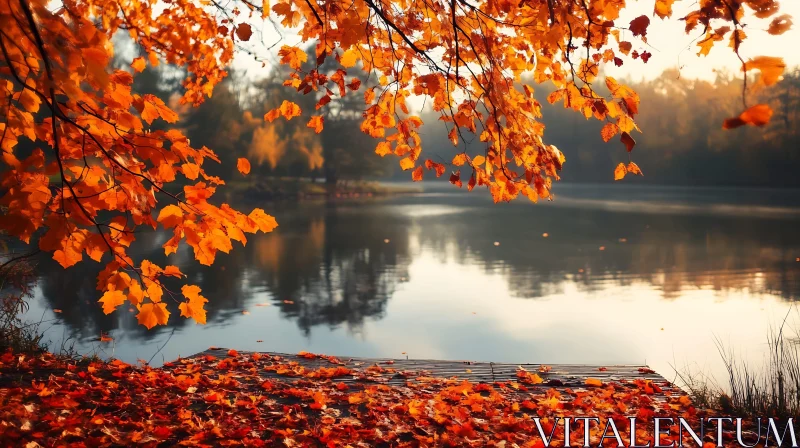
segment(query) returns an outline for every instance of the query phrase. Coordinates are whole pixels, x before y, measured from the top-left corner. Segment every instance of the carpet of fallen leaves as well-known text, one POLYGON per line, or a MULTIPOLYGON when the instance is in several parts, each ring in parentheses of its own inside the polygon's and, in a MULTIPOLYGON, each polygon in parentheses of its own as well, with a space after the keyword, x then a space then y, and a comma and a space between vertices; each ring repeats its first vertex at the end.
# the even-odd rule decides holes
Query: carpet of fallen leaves
MULTIPOLYGON (((543 384, 538 373, 519 371, 517 381, 474 383, 456 379, 434 378, 418 372, 397 372, 389 366, 350 367, 331 356, 320 367, 311 369, 279 356, 240 354, 232 350, 223 358, 208 356, 178 360, 157 368, 130 365, 119 361, 80 362, 64 360, 48 354, 35 357, 9 353, 0 356, 0 446, 42 447, 57 446, 290 446, 357 447, 368 446, 456 446, 543 447, 533 416, 539 417, 543 428, 549 435, 555 416, 594 416, 616 420, 626 442, 629 416, 649 419, 655 415, 696 419, 699 415, 686 395, 665 391, 649 380, 636 380, 605 383, 596 380, 581 388, 551 388, 543 384), (405 385, 386 385, 386 376, 406 375, 405 385)), ((582 444, 583 427, 579 424, 573 426, 573 443, 582 444)), ((637 428, 637 440, 642 444, 652 441, 652 434, 637 428)), ((563 427, 555 432, 556 446, 563 445, 563 427)), ((592 440, 599 440, 603 428, 591 427, 592 440)), ((321 356, 303 353, 307 357, 321 356)))

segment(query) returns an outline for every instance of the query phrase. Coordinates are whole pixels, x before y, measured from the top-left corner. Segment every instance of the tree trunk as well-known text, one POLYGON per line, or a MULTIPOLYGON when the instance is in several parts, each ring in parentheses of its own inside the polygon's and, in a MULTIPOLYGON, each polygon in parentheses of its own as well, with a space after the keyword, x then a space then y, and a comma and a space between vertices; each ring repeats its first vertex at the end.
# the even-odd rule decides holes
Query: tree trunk
POLYGON ((334 154, 334 149, 329 145, 323 145, 323 172, 324 172, 327 195, 331 197, 335 196, 337 183, 338 179, 335 167, 334 154))

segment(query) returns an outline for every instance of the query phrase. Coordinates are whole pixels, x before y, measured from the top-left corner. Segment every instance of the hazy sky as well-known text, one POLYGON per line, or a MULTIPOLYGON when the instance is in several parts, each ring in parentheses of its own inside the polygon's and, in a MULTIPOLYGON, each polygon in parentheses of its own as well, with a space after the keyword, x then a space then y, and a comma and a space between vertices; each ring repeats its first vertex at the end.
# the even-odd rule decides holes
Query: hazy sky
MULTIPOLYGON (((727 45, 727 41, 717 43, 708 56, 696 56, 699 49, 696 44, 702 30, 695 30, 688 36, 684 30, 685 23, 678 20, 696 7, 696 0, 679 0, 674 3, 672 19, 663 20, 652 14, 655 0, 628 0, 628 7, 617 23, 626 24, 632 19, 645 13, 652 19, 647 32, 648 46, 634 44, 634 49, 649 51, 652 55, 648 63, 630 59, 622 67, 606 66, 605 71, 608 75, 635 80, 656 77, 668 68, 680 66, 682 77, 713 79, 715 68, 725 68, 735 73, 740 73, 741 64, 736 56, 727 45)), ((771 19, 762 20, 749 16, 745 19, 747 39, 743 42, 740 52, 744 59, 762 55, 784 57, 789 67, 800 65, 800 52, 796 48, 800 43, 800 0, 783 0, 778 15, 788 13, 794 17, 795 25, 781 36, 772 36, 765 31, 771 19)), ((282 39, 269 22, 265 22, 261 33, 257 33, 251 41, 255 44, 252 48, 268 60, 266 68, 245 53, 238 54, 234 63, 235 68, 245 72, 247 77, 256 78, 266 75, 271 65, 278 64, 276 54, 281 45, 304 45, 296 34, 284 30, 282 39), (273 49, 268 52, 266 48, 273 45, 273 49)), ((261 28, 254 23, 254 28, 261 28)))
MULTIPOLYGON (((725 42, 719 42, 711 51, 708 56, 697 56, 698 48, 696 42, 703 29, 694 30, 689 36, 684 31, 685 22, 678 20, 696 7, 696 0, 677 0, 673 5, 673 18, 665 20, 652 16, 653 0, 628 1, 629 9, 618 22, 625 23, 640 15, 646 14, 652 18, 647 31, 648 43, 652 48, 647 49, 654 55, 646 65, 637 60, 619 67, 611 66, 605 71, 611 76, 637 79, 657 77, 665 68, 680 67, 682 75, 690 78, 713 77, 713 69, 724 67, 740 74, 741 63, 725 42)), ((781 9, 777 15, 786 14, 793 16, 795 24, 790 30, 779 36, 770 35, 766 31, 771 19, 763 20, 750 16, 745 19, 747 39, 741 44, 740 53, 744 59, 762 55, 784 57, 789 67, 800 65, 800 51, 796 50, 800 42, 800 0, 784 0, 780 3, 781 9)))

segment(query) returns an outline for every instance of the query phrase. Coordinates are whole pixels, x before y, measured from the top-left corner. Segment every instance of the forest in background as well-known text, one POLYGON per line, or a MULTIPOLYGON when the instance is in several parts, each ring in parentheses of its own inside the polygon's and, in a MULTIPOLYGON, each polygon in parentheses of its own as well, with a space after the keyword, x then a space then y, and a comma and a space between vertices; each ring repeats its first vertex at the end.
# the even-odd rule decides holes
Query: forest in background
MULTIPOLYGON (((726 131, 721 126, 724 119, 735 116, 742 107, 742 78, 727 72, 718 72, 714 81, 683 78, 678 69, 668 69, 658 79, 638 81, 623 80, 640 95, 641 105, 637 123, 643 133, 632 134, 637 144, 631 156, 645 174, 625 182, 668 185, 800 187, 800 151, 800 67, 786 72, 783 79, 770 90, 748 89, 747 104, 768 103, 775 112, 770 124, 763 128, 744 127, 726 131)), ((252 82, 235 71, 214 91, 214 95, 198 108, 182 107, 177 104, 183 73, 169 66, 161 65, 155 68, 149 67, 135 79, 137 91, 155 94, 179 111, 181 126, 194 145, 211 147, 222 159, 222 164, 208 166, 208 173, 235 180, 236 158, 245 156, 251 161, 253 174, 248 182, 262 182, 267 179, 302 178, 331 183, 370 179, 410 180, 412 173, 402 171, 394 158, 381 158, 373 152, 378 141, 360 131, 364 103, 361 95, 347 95, 323 109, 324 129, 319 135, 303 119, 264 121, 264 114, 287 100, 297 103, 306 114, 315 115, 314 107, 322 93, 303 95, 282 84, 290 75, 280 64, 264 78, 252 82)), ((542 105, 546 141, 557 146, 567 157, 561 176, 564 182, 612 183, 614 166, 629 159, 618 137, 605 144, 600 136, 601 122, 564 108, 560 101, 552 105, 546 101, 552 86, 539 85, 534 92, 542 105)), ((421 130, 424 157, 445 163, 466 146, 475 154, 484 144, 475 136, 467 135, 458 148, 452 146, 447 136, 448 129, 433 112, 426 110, 420 114, 425 125, 421 130)), ((357 82, 376 86, 378 81, 363 74, 357 82)), ((334 66, 326 63, 319 70, 335 74, 334 66)), ((605 84, 601 81, 594 85, 599 94, 604 94, 605 84)), ((352 80, 341 81, 340 88, 345 89, 352 80)), ((121 57, 118 66, 127 66, 121 57)))

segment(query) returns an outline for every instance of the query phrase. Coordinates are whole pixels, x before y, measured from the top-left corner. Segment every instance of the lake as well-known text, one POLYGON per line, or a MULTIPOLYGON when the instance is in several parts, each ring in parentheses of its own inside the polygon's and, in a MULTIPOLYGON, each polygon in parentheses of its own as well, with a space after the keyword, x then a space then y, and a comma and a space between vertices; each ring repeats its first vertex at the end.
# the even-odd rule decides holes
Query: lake
POLYGON ((141 328, 127 305, 107 317, 101 311, 95 277, 99 266, 90 260, 66 271, 50 260, 40 262, 42 274, 28 318, 40 321, 56 349, 65 339, 82 352, 114 357, 133 363, 150 359, 154 365, 214 347, 286 352, 308 351, 343 356, 431 358, 506 362, 616 364, 645 362, 669 379, 675 366, 723 378, 716 340, 753 362, 763 359, 767 332, 784 321, 798 323, 794 302, 800 295, 800 191, 776 190, 644 187, 635 185, 555 185, 555 202, 494 204, 486 191, 463 192, 447 184, 423 183, 425 193, 391 198, 261 206, 276 217, 281 227, 271 234, 250 237, 246 247, 236 245, 230 255, 220 253, 212 269, 193 264, 191 249, 184 247, 166 260, 160 247, 168 237, 155 232, 138 235, 139 257, 180 266, 191 284, 198 284, 209 299, 207 326, 181 318, 174 303, 169 327, 141 328), (97 337, 107 332, 115 341, 100 343, 97 337))

